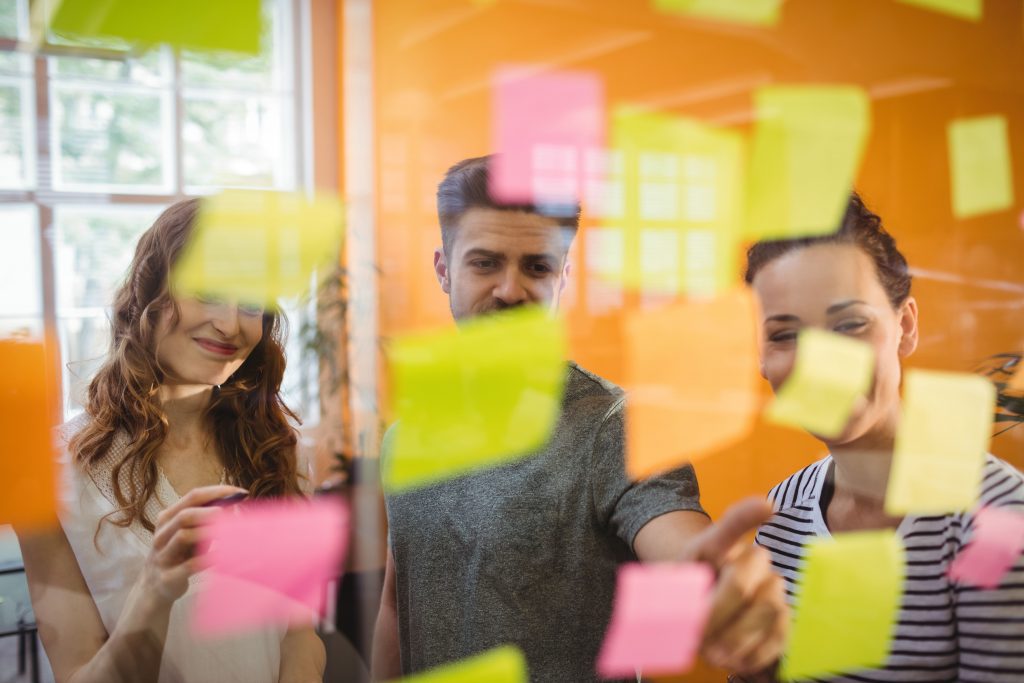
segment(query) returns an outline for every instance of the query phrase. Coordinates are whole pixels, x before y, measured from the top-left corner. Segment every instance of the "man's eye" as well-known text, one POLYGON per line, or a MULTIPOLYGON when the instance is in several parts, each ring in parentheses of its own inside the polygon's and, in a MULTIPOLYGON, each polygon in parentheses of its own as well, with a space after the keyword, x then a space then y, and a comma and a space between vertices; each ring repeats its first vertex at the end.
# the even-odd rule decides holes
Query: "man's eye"
POLYGON ((552 272, 552 268, 548 265, 544 263, 534 263, 536 264, 531 264, 528 268, 532 273, 536 274, 545 275, 552 272))
POLYGON ((493 268, 496 263, 492 260, 477 260, 471 263, 475 268, 486 269, 493 268))

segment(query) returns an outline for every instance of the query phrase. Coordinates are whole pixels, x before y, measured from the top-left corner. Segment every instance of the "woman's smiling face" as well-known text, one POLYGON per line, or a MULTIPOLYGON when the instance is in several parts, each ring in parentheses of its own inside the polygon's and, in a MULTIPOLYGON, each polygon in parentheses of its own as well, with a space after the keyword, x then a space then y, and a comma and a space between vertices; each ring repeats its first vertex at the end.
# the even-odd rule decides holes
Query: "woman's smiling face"
POLYGON ((910 297, 895 309, 879 279, 872 259, 860 248, 851 244, 823 243, 792 250, 766 263, 755 275, 752 285, 762 304, 762 347, 761 372, 776 392, 792 370, 797 350, 797 334, 802 327, 813 327, 859 339, 873 347, 876 360, 873 382, 865 401, 856 408, 842 434, 834 439, 824 439, 830 446, 892 438, 899 415, 901 360, 914 351, 917 341, 917 303, 910 297))

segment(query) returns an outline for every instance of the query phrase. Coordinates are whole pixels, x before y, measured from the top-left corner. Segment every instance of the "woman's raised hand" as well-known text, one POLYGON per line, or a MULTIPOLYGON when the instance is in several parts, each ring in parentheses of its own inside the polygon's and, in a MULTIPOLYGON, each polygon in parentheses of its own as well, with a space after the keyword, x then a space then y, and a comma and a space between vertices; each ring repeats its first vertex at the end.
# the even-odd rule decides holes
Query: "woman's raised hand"
POLYGON ((224 510, 218 507, 203 507, 216 500, 238 493, 245 493, 244 489, 227 485, 217 485, 194 488, 178 501, 161 512, 157 517, 152 549, 141 577, 146 589, 151 590, 157 596, 169 602, 174 602, 186 593, 188 586, 188 580, 199 568, 198 561, 195 555, 201 527, 224 510))

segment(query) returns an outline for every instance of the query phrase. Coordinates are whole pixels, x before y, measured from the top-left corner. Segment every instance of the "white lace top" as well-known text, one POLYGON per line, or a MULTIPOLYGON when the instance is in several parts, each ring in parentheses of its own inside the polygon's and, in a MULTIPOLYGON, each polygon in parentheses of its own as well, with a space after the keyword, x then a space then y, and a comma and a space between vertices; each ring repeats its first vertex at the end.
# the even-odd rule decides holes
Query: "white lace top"
MULTIPOLYGON (((72 462, 65 443, 86 423, 82 417, 66 424, 61 431, 65 446, 62 450, 64 476, 62 526, 108 633, 113 631, 131 588, 139 575, 152 545, 153 535, 137 522, 126 528, 106 522, 99 524, 104 516, 117 509, 112 484, 112 470, 124 455, 127 439, 122 435, 115 439, 107 457, 87 471, 72 462)), ((173 605, 158 683, 277 683, 280 663, 280 643, 286 631, 282 628, 265 628, 232 638, 205 639, 193 635, 190 624, 192 606, 204 576, 200 573, 192 578, 188 592, 173 605)), ((179 496, 161 472, 154 497, 147 502, 146 513, 149 520, 155 520, 160 511, 178 500, 179 496)), ((119 473, 123 483, 128 482, 128 467, 119 473)))

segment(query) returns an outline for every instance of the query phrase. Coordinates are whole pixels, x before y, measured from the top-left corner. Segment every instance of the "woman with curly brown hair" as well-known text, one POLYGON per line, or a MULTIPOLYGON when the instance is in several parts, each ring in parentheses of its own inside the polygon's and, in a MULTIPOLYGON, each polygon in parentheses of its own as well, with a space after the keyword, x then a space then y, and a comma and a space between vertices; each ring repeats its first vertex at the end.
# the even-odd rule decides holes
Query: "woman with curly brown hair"
POLYGON ((66 487, 61 529, 20 539, 40 635, 58 682, 143 682, 291 683, 321 681, 325 649, 311 628, 266 628, 228 639, 204 640, 193 636, 187 619, 198 576, 194 551, 199 527, 224 509, 208 504, 236 493, 260 497, 301 495, 292 415, 279 395, 285 365, 279 314, 256 306, 211 297, 195 298, 176 295, 169 287, 169 272, 190 236, 199 201, 189 199, 169 207, 140 239, 129 272, 113 303, 111 352, 90 384, 84 415, 64 426, 66 487))

